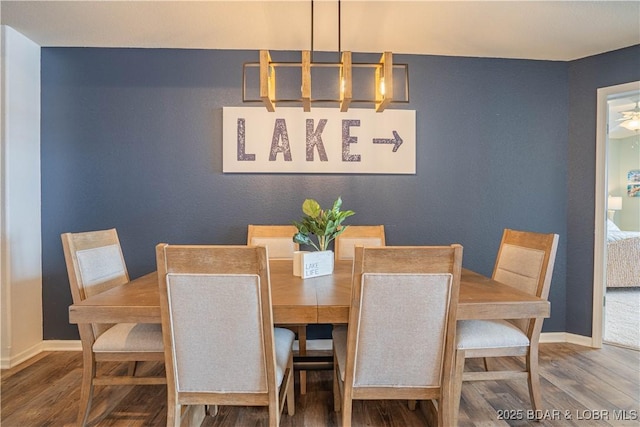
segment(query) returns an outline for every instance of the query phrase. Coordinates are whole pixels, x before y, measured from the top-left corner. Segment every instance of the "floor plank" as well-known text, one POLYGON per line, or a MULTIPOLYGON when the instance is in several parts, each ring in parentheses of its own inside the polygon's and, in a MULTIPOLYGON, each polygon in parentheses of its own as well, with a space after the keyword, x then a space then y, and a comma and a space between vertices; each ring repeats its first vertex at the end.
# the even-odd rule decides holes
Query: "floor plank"
MULTIPOLYGON (((578 427, 601 426, 640 427, 640 351, 607 345, 600 350, 569 344, 540 344, 541 385, 545 406, 544 419, 538 423, 530 419, 527 383, 519 381, 484 381, 463 384, 459 427, 536 426, 574 426, 578 427)), ((80 352, 43 353, 19 366, 1 373, 1 401, 0 424, 4 427, 45 426, 73 426, 76 419, 82 370, 82 361, 80 352)), ((166 423, 166 391, 164 386, 96 387, 94 407, 90 417, 92 426, 160 426, 166 423)), ((331 427, 340 425, 338 415, 333 411, 332 372, 326 370, 308 372, 307 394, 301 396, 296 382, 296 413, 293 417, 283 414, 282 427, 322 426, 331 427)), ((353 403, 353 426, 388 426, 407 427, 428 425, 421 411, 410 411, 405 401, 365 401, 353 403)), ((267 409, 252 407, 221 407, 217 416, 204 419, 203 427, 241 426, 267 426, 267 409)), ((494 363, 496 369, 522 366, 522 360, 504 357, 494 363)), ((126 367, 106 363, 101 369, 108 372, 122 371, 126 367)), ((481 360, 470 359, 466 369, 482 369, 481 360)), ((147 364, 142 368, 150 372, 162 372, 160 364, 147 364)))

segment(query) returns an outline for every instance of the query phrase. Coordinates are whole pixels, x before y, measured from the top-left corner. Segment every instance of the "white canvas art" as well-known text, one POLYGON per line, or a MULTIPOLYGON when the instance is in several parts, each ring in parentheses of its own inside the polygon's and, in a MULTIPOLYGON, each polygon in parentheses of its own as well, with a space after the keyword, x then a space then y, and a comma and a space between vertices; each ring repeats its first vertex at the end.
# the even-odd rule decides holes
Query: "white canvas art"
POLYGON ((415 110, 386 110, 380 114, 370 109, 350 109, 347 113, 331 108, 315 108, 306 113, 299 108, 276 108, 276 112, 269 112, 261 107, 224 107, 223 112, 223 173, 343 173, 376 174, 416 174, 415 110))

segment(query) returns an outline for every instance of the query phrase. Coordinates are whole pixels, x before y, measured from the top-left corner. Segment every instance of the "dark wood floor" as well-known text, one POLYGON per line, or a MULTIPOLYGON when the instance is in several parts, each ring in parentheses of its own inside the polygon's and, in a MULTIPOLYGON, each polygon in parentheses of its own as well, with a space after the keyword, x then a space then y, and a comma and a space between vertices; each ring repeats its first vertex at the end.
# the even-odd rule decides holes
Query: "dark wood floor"
MULTIPOLYGON (((640 352, 612 346, 597 350, 570 344, 541 344, 542 388, 548 419, 538 423, 528 420, 526 411, 530 408, 526 384, 516 381, 464 383, 459 427, 484 426, 640 426, 640 352), (625 421, 614 419, 622 417, 634 419, 625 421), (502 415, 512 419, 500 421, 502 415)), ((55 352, 42 354, 18 367, 2 371, 0 424, 4 427, 73 426, 77 412, 81 374, 80 352, 55 352)), ((100 387, 96 389, 94 408, 91 417, 93 426, 160 426, 165 424, 166 394, 164 386, 140 386, 136 387, 100 387)), ((331 371, 314 371, 309 373, 307 395, 300 396, 296 387, 296 414, 292 417, 283 414, 281 426, 335 426, 339 423, 333 410, 331 371)), ((354 403, 353 426, 391 426, 406 427, 426 425, 426 421, 419 410, 409 411, 405 402, 383 401, 367 401, 354 403)), ((267 425, 265 408, 223 407, 215 418, 207 418, 202 426, 258 426, 267 425)), ((522 363, 514 359, 504 359, 499 362, 504 366, 522 363)), ((479 369, 480 364, 472 360, 468 368, 479 369)), ((159 366, 148 365, 147 370, 162 370, 159 366)), ((118 366, 110 365, 106 369, 119 370, 118 366)))

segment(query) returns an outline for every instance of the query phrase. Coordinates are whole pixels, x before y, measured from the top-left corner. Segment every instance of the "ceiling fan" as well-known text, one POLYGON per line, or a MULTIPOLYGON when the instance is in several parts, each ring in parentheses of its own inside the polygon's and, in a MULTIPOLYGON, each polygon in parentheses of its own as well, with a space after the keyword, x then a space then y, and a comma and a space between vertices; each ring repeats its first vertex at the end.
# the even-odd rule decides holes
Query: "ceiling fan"
POLYGON ((624 116, 616 121, 623 122, 619 125, 627 129, 638 132, 640 129, 640 101, 636 103, 635 108, 631 110, 622 112, 620 112, 624 116))

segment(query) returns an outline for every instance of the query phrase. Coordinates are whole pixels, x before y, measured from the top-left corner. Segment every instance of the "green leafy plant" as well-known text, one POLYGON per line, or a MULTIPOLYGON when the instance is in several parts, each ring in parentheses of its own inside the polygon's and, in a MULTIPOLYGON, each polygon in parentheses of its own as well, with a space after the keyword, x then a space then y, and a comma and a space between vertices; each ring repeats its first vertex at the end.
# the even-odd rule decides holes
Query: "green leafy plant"
POLYGON ((293 237, 293 241, 299 244, 309 245, 320 251, 327 250, 330 243, 349 226, 341 225, 345 219, 355 214, 355 212, 350 210, 341 211, 342 201, 339 196, 331 209, 322 209, 317 201, 312 199, 306 199, 303 203, 302 210, 305 215, 300 222, 292 221, 298 231, 293 237), (311 235, 316 235, 317 243, 312 240, 311 235))

